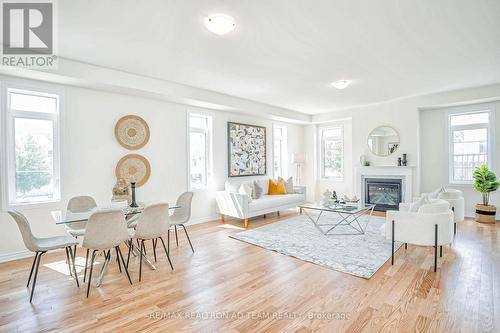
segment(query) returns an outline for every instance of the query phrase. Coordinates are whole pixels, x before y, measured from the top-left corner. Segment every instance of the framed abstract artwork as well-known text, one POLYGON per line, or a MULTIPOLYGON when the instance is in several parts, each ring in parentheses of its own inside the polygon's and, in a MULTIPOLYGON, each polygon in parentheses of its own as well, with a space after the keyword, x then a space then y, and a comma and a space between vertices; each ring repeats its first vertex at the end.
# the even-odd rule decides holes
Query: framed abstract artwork
POLYGON ((228 177, 252 176, 259 175, 266 175, 266 127, 238 123, 228 122, 228 177))

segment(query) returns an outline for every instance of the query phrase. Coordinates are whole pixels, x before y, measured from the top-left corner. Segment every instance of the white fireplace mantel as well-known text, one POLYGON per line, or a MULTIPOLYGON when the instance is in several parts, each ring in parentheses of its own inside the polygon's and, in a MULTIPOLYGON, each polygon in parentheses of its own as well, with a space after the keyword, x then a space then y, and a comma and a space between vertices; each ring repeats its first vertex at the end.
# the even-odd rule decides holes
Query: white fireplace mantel
POLYGON ((412 193, 413 176, 415 167, 411 166, 360 166, 356 168, 355 179, 355 195, 364 202, 365 190, 365 178, 377 178, 402 179, 402 202, 412 202, 412 193))

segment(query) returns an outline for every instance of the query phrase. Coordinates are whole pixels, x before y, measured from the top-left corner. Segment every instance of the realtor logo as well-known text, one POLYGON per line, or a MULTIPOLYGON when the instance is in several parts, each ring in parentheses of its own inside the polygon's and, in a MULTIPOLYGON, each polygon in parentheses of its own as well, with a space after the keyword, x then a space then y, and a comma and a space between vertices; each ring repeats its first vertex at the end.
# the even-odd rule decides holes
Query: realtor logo
POLYGON ((3 43, 2 65, 11 66, 34 67, 54 67, 54 62, 56 58, 54 54, 54 4, 52 1, 36 2, 26 2, 4 1, 2 4, 2 37, 3 43))

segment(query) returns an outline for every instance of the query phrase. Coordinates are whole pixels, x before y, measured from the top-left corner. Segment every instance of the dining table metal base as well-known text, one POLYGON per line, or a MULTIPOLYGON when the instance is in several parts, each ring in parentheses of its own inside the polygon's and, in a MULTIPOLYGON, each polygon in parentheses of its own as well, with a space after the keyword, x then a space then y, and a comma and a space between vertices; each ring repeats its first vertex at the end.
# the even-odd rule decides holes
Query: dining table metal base
MULTIPOLYGON (((111 251, 109 251, 105 256, 105 258, 99 274, 99 276, 96 283, 96 287, 100 287, 104 279, 105 274, 108 268, 109 263, 111 258, 111 251)), ((142 253, 143 258, 147 264, 152 270, 156 270, 156 267, 150 259, 143 253, 143 255, 142 253)), ((140 253, 140 249, 135 245, 132 242, 132 253, 136 256, 140 253)), ((128 247, 128 243, 125 243, 127 246, 128 247)))

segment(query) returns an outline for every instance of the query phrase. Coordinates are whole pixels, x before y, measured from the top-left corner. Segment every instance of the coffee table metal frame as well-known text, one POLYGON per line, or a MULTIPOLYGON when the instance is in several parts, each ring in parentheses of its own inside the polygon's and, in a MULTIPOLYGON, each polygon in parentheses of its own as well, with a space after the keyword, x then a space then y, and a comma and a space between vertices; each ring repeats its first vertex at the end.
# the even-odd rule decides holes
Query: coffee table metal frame
POLYGON ((368 225, 374 209, 376 205, 368 204, 351 211, 342 206, 331 207, 312 204, 305 204, 298 207, 304 213, 315 226, 319 230, 325 235, 361 235, 365 234, 368 225), (320 223, 320 220, 324 213, 333 213, 340 218, 335 220, 333 223, 320 223), (334 233, 333 231, 340 226, 348 226, 355 231, 352 233, 334 233), (308 210, 321 211, 316 218, 312 216, 308 212, 308 210), (368 220, 364 223, 360 221, 360 218, 366 214, 368 220), (329 227, 324 229, 321 227, 329 227))

